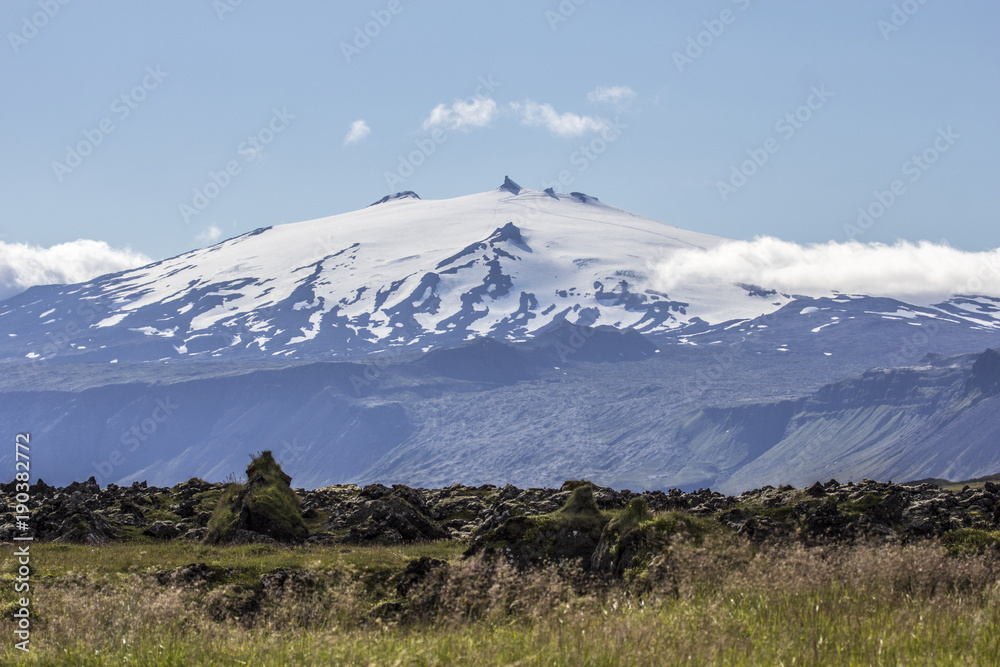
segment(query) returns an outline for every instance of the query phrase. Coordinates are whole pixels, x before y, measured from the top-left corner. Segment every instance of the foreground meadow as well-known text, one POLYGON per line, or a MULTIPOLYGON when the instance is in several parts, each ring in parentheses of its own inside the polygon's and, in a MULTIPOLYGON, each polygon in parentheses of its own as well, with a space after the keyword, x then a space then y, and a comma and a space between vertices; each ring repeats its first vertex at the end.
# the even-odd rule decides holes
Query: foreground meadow
POLYGON ((464 543, 452 541, 402 546, 208 546, 150 540, 102 545, 37 544, 33 546, 31 651, 26 654, 13 648, 13 548, 5 548, 2 559, 3 664, 46 665, 475 665, 655 665, 674 664, 793 665, 1000 664, 1000 562, 994 549, 951 554, 938 543, 823 546, 758 545, 726 534, 674 541, 642 571, 617 579, 588 575, 575 568, 552 566, 518 570, 504 563, 462 558, 464 543), (436 567, 414 568, 414 560, 436 567))

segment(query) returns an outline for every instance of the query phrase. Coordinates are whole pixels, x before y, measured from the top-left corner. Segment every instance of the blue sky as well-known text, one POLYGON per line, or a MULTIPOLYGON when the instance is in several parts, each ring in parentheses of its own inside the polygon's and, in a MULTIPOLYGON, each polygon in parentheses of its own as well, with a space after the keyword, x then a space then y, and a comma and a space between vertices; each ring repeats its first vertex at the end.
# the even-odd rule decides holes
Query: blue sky
POLYGON ((793 242, 931 240, 974 252, 1000 246, 998 169, 1000 101, 1000 6, 989 2, 846 0, 831 2, 736 0, 654 2, 589 0, 480 2, 390 0, 282 3, 246 0, 83 3, 40 0, 0 3, 0 67, 5 93, 0 109, 0 258, 85 238, 159 259, 261 226, 316 218, 361 208, 391 192, 412 189, 425 198, 448 198, 495 188, 507 173, 525 187, 583 191, 611 204, 686 228, 739 240, 767 234, 793 242), (858 226, 859 207, 873 216, 858 226))

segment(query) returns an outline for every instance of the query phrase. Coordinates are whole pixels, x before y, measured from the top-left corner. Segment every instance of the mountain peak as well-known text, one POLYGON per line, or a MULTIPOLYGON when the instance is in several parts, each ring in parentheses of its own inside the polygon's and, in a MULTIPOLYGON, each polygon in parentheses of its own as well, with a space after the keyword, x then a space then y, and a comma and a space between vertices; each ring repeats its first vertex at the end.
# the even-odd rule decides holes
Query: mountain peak
POLYGON ((505 176, 504 183, 496 190, 501 191, 506 191, 510 192, 515 195, 519 194, 523 188, 509 178, 509 176, 505 176))
POLYGON ((369 205, 369 207, 388 202, 388 201, 392 200, 405 199, 410 198, 419 200, 421 199, 414 191, 403 191, 390 195, 388 195, 377 201, 369 205))

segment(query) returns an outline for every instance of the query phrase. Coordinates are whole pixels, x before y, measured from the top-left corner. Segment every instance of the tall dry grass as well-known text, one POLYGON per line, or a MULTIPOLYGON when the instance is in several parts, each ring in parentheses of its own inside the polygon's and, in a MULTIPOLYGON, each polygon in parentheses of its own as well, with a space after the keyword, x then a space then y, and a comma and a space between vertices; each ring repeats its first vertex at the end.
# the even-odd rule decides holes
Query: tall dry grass
POLYGON ((576 568, 556 566, 520 572, 509 566, 472 559, 435 571, 408 593, 401 610, 384 605, 397 601, 390 586, 379 586, 351 567, 306 566, 263 590, 234 581, 217 585, 165 583, 147 575, 125 574, 61 577, 39 583, 33 652, 19 657, 5 645, 2 660, 27 664, 116 664, 167 665, 227 664, 546 665, 794 664, 799 665, 1000 664, 1000 564, 995 554, 950 558, 939 545, 814 547, 780 546, 757 548, 735 539, 711 538, 701 544, 675 543, 644 574, 616 582, 587 575, 576 568))

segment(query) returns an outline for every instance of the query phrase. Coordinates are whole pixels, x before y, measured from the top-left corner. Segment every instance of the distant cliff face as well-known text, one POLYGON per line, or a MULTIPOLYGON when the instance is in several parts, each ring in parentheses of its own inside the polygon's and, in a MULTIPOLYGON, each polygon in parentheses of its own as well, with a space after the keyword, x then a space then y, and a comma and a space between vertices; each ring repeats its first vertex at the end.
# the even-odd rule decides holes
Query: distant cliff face
POLYGON ((969 385, 986 397, 994 396, 1000 393, 1000 350, 990 349, 977 357, 972 369, 969 385))

